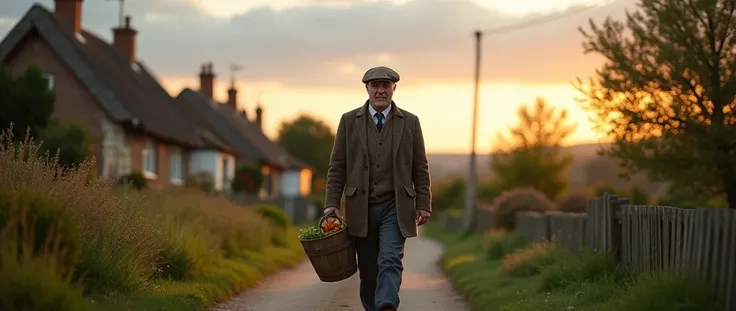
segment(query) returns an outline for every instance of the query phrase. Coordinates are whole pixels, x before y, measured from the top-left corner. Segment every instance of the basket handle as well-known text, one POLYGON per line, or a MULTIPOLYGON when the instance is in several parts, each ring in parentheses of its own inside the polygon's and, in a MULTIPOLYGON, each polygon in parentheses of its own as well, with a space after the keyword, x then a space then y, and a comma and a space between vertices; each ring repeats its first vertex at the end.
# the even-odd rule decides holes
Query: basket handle
POLYGON ((334 213, 327 214, 322 216, 319 221, 317 225, 318 225, 318 228, 321 227, 322 223, 327 219, 333 217, 338 218, 342 224, 343 228, 347 227, 347 225, 344 220, 344 218, 337 214, 333 212, 334 213))

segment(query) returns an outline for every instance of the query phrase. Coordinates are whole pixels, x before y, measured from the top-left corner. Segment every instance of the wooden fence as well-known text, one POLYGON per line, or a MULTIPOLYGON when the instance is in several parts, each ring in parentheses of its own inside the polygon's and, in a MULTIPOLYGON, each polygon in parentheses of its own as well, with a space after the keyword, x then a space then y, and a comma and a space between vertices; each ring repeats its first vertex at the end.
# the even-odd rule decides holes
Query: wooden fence
POLYGON ((703 277, 717 290, 725 310, 736 310, 736 210, 702 208, 692 209, 658 206, 629 205, 627 199, 605 194, 590 201, 586 214, 569 213, 549 213, 545 214, 525 212, 517 214, 516 229, 532 241, 539 241, 553 239, 560 245, 579 255, 584 248, 596 252, 608 252, 613 254, 617 260, 641 273, 649 273, 667 270, 694 272, 703 277))

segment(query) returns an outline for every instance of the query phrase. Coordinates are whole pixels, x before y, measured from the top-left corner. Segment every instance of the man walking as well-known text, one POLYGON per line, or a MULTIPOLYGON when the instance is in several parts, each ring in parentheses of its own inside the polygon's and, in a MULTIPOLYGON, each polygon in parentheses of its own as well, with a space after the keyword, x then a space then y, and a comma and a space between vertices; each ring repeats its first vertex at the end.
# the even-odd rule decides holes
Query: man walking
POLYGON ((330 160, 327 179, 325 214, 338 214, 341 198, 345 195, 345 208, 343 212, 350 236, 355 236, 360 278, 360 297, 365 311, 397 310, 399 303, 399 291, 402 280, 404 248, 406 238, 417 236, 417 228, 429 220, 431 212, 430 176, 422 130, 417 116, 397 107, 392 98, 400 77, 394 70, 382 66, 369 69, 362 78, 369 98, 361 107, 343 114, 340 120, 330 160))

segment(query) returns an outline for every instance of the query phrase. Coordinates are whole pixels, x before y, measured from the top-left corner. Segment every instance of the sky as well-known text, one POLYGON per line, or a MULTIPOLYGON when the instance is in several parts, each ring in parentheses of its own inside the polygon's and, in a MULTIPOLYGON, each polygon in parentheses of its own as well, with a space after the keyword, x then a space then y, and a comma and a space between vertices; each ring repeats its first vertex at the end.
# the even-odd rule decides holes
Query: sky
MULTIPOLYGON (((577 78, 588 79, 605 59, 595 55, 584 55, 582 47, 583 37, 576 28, 586 26, 590 17, 600 24, 607 16, 622 20, 626 11, 636 8, 633 0, 250 0, 126 0, 124 12, 138 31, 138 58, 150 68, 173 97, 185 87, 199 89, 198 74, 201 63, 212 62, 216 73, 215 98, 224 101, 232 76, 239 91, 239 106, 252 116, 258 102, 264 109, 264 132, 274 138, 280 124, 304 113, 320 118, 334 129, 343 113, 361 105, 367 97, 360 79, 367 68, 383 65, 393 68, 401 75, 394 98, 398 106, 420 116, 428 151, 435 153, 467 153, 470 148, 474 63, 474 30, 487 30, 573 9, 581 5, 602 4, 594 8, 549 23, 511 32, 485 35, 483 39, 477 153, 489 152, 497 133, 515 124, 518 106, 533 102, 536 97, 544 97, 554 106, 568 110, 571 119, 579 128, 566 144, 600 142, 602 136, 592 130, 588 117, 574 98, 581 96, 571 83, 577 78), (242 69, 231 74, 231 65, 239 65, 242 69)), ((119 4, 113 0, 84 0, 82 27, 110 41, 113 27, 118 24, 119 4)), ((52 9, 54 0, 0 0, 0 37, 4 36, 35 2, 52 9)))

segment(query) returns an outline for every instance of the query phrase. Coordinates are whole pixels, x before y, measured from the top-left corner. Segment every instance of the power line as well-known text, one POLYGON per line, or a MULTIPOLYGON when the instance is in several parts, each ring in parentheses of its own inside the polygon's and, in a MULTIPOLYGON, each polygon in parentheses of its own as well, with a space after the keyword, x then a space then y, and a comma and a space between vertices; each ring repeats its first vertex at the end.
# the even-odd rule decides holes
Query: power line
POLYGON ((481 31, 485 34, 501 34, 514 31, 532 27, 548 23, 554 21, 580 13, 587 10, 611 4, 621 0, 610 0, 603 2, 581 7, 561 14, 551 14, 539 18, 510 25, 504 26, 483 30, 481 31))

